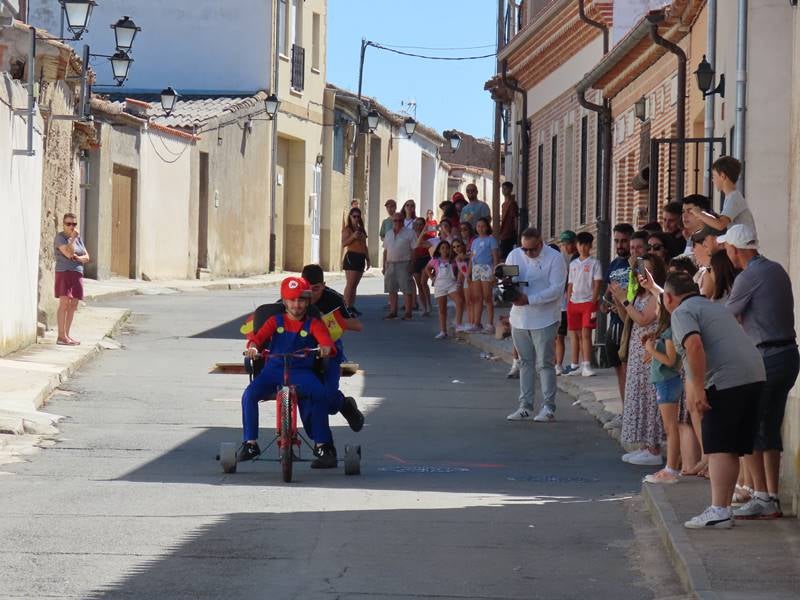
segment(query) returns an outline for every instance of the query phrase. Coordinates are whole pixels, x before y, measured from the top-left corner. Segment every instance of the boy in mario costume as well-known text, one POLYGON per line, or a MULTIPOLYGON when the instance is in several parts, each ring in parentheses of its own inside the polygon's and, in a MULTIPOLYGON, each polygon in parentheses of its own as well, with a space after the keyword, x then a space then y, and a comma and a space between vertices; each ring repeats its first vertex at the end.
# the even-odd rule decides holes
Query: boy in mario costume
MULTIPOLYGON (((271 316, 247 343, 247 355, 252 359, 259 355, 259 348, 267 348, 274 353, 290 353, 318 347, 321 357, 333 356, 336 350, 327 328, 321 320, 307 315, 312 290, 305 279, 298 277, 288 277, 281 283, 281 298, 285 307, 285 312, 271 316)), ((291 383, 297 388, 299 412, 307 435, 314 440, 316 458, 311 464, 311 468, 336 468, 337 457, 328 420, 328 415, 338 413, 342 406, 330 406, 332 402, 342 402, 337 397, 326 394, 326 389, 315 370, 315 355, 309 354, 306 358, 291 358, 291 383)), ((258 403, 277 389, 283 382, 283 359, 268 357, 263 369, 245 390, 242 399, 243 427, 243 443, 238 455, 238 461, 250 460, 261 454, 257 443, 258 431, 258 403)))

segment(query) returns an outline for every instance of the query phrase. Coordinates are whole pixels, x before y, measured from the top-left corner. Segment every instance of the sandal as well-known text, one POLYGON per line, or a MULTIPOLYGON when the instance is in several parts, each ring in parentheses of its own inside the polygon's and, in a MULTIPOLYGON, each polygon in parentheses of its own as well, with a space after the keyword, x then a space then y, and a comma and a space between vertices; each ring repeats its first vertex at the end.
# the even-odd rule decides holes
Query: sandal
POLYGON ((707 471, 707 465, 704 461, 699 461, 693 468, 687 469, 682 470, 681 475, 697 476, 704 476, 700 474, 704 471, 707 471))
POLYGON ((384 315, 384 320, 391 320, 399 318, 397 313, 390 313, 385 316, 384 315))
POLYGON ((69 340, 60 338, 58 338, 56 342, 57 345, 63 345, 68 346, 72 345, 69 340))
POLYGON ((745 504, 752 499, 752 490, 746 487, 737 484, 735 487, 735 491, 732 497, 732 505, 740 505, 745 504))

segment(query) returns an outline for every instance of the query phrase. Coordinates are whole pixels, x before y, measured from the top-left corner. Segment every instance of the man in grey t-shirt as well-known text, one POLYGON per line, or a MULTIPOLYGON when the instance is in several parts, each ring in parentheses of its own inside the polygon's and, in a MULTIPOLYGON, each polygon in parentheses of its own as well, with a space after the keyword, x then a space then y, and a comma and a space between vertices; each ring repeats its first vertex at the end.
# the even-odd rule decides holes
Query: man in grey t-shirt
POLYGON ((703 415, 701 424, 703 449, 708 458, 712 492, 712 503, 704 512, 685 523, 687 529, 728 528, 733 525, 733 516, 729 507, 739 472, 739 456, 752 453, 756 427, 759 395, 766 377, 760 353, 729 311, 721 304, 712 302, 700 295, 691 277, 687 273, 677 272, 669 275, 666 281, 663 296, 663 305, 671 314, 671 324, 674 344, 683 358, 687 371, 686 391, 687 403, 695 412, 703 415))
POLYGON ((794 304, 791 279, 781 265, 759 254, 755 231, 744 225, 734 225, 717 241, 724 244, 728 256, 734 266, 742 270, 735 280, 726 306, 740 320, 745 331, 761 353, 766 373, 766 381, 759 400, 758 428, 753 454, 745 457, 745 462, 753 480, 753 495, 749 501, 734 511, 735 518, 764 519, 781 517, 781 512, 778 497, 782 442, 781 431, 788 395, 794 385, 800 370, 800 357, 795 339, 794 304))

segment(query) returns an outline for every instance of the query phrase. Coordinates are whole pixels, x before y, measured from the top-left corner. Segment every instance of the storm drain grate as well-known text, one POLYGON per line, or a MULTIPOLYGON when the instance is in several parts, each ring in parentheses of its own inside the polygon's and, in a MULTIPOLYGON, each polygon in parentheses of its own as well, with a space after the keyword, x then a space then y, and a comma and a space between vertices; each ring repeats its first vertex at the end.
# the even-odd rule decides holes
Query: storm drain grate
POLYGON ((434 466, 397 466, 395 467, 379 467, 378 471, 398 473, 454 473, 469 472, 470 469, 462 467, 434 466))
POLYGON ((508 476, 506 480, 513 481, 520 481, 538 483, 553 483, 557 484, 564 483, 595 483, 600 481, 596 478, 590 478, 579 476, 536 475, 515 475, 513 476, 508 476))

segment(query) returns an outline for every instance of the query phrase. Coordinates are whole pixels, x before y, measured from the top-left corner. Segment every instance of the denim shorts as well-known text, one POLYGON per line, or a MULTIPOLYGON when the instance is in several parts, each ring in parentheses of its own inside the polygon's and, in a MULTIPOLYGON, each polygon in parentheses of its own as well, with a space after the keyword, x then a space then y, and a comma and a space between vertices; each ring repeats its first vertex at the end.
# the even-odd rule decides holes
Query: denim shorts
POLYGON ((677 376, 662 382, 655 383, 656 395, 657 404, 671 404, 679 402, 683 392, 683 385, 681 376, 677 376))

